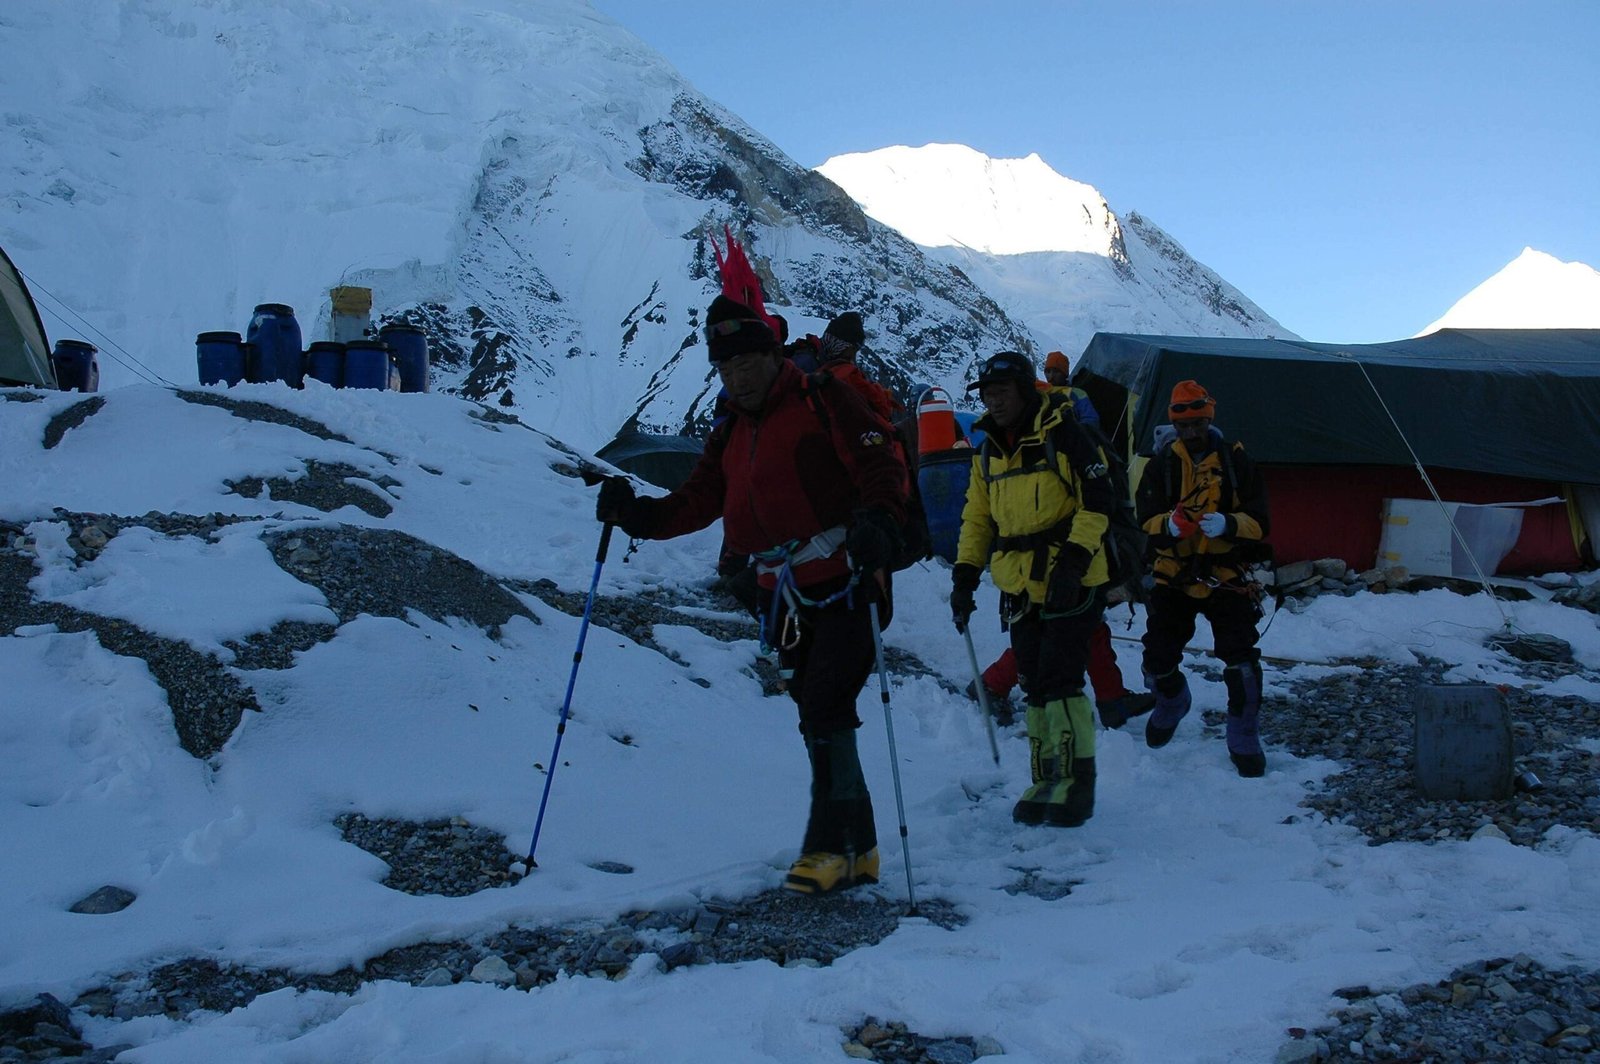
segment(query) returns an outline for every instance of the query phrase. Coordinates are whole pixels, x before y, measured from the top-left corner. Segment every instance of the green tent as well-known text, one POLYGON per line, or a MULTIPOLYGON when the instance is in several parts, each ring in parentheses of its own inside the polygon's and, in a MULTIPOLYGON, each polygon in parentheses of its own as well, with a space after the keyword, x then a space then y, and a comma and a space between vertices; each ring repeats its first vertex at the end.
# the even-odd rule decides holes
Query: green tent
POLYGON ((29 385, 53 389, 57 384, 43 325, 31 296, 20 273, 4 250, 0 248, 0 386, 29 385))
POLYGON ((1262 467, 1271 507, 1271 539, 1280 561, 1338 557, 1363 570, 1378 561, 1382 542, 1390 508, 1432 495, 1413 467, 1423 466, 1444 500, 1458 504, 1517 507, 1523 512, 1515 545, 1501 559, 1501 573, 1535 573, 1574 569, 1592 557, 1592 544, 1600 541, 1600 330, 1444 330, 1425 337, 1371 345, 1339 345, 1275 339, 1096 334, 1078 361, 1072 382, 1087 391, 1118 446, 1130 455, 1153 453, 1157 431, 1169 423, 1167 403, 1175 383, 1195 379, 1217 400, 1216 425, 1242 444, 1262 467))
POLYGON ((630 431, 622 433, 597 452, 595 456, 654 485, 671 490, 681 485, 688 477, 698 462, 703 446, 702 440, 687 436, 643 433, 630 431))
POLYGON ((1157 426, 1167 423, 1166 400, 1178 380, 1196 379, 1218 400, 1217 422, 1262 462, 1312 465, 1412 465, 1411 447, 1423 465, 1556 482, 1600 483, 1600 330, 1442 330, 1421 338, 1369 345, 1341 345, 1272 339, 1096 334, 1077 363, 1073 382, 1088 391, 1108 426, 1132 433, 1136 451, 1149 449, 1157 426))

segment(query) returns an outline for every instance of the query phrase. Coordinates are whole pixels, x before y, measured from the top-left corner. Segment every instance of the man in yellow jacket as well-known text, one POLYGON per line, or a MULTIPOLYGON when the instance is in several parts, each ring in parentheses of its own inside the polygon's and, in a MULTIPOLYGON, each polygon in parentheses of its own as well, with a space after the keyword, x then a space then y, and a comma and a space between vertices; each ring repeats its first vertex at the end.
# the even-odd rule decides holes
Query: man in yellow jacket
POLYGON ((1177 439, 1161 447, 1145 466, 1136 493, 1136 511, 1154 553, 1154 586, 1149 600, 1142 666, 1158 700, 1145 728, 1148 747, 1166 746, 1191 704, 1190 692, 1181 668, 1182 654, 1201 614, 1209 620, 1228 692, 1227 748, 1240 777, 1262 777, 1266 764, 1258 733, 1262 680, 1256 623, 1262 617, 1252 585, 1243 578, 1247 565, 1268 555, 1263 543, 1270 527, 1266 494, 1260 473, 1239 442, 1227 440, 1213 424, 1217 402, 1197 381, 1185 380, 1173 387, 1168 412, 1177 439))
POLYGON ((988 413, 976 423, 988 440, 974 457, 953 574, 952 613, 958 630, 964 631, 975 608, 974 594, 985 566, 1001 593, 1002 624, 1008 627, 1027 701, 1026 720, 1031 752, 1032 783, 1013 809, 1013 819, 1021 824, 1076 827, 1092 817, 1096 771, 1093 706, 1082 690, 1091 636, 1102 620, 1108 571, 1102 543, 1115 497, 1103 454, 1078 426, 1065 399, 1037 391, 1033 364, 1021 354, 1003 351, 987 360, 969 391, 977 391, 988 413))

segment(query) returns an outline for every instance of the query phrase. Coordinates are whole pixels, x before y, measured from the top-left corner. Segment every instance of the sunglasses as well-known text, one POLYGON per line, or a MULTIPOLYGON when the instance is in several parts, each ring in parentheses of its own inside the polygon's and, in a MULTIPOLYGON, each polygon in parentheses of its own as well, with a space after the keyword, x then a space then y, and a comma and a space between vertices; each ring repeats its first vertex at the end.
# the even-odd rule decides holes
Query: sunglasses
POLYGON ((1172 412, 1177 413, 1188 411, 1197 411, 1205 408, 1213 404, 1213 400, 1208 396, 1203 398, 1179 403, 1173 403, 1170 408, 1172 412))

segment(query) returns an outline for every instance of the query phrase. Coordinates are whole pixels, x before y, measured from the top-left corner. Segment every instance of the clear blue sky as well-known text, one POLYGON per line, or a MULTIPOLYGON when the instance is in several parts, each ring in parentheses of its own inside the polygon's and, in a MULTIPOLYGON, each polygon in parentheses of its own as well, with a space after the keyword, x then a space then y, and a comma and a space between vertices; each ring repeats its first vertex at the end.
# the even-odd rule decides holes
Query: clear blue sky
POLYGON ((1273 0, 1269 2, 1020 2, 1016 0, 818 0, 791 4, 697 0, 592 0, 595 6, 658 50, 701 91, 738 114, 803 165, 815 166, 834 155, 900 144, 963 143, 997 158, 1039 153, 1057 172, 1097 187, 1119 214, 1138 209, 1294 332, 1325 342, 1370 342, 1411 336, 1528 247, 1600 267, 1600 0, 1273 0))

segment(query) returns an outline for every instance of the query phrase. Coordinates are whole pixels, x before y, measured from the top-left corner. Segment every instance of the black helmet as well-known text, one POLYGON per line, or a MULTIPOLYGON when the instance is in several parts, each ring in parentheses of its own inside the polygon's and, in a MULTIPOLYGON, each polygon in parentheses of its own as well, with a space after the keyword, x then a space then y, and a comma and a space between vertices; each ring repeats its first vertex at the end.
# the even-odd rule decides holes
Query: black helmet
POLYGON ((989 383, 1011 380, 1030 387, 1037 379, 1033 364, 1027 357, 1017 352, 1003 351, 988 358, 981 366, 976 380, 967 386, 967 392, 976 392, 989 383))

